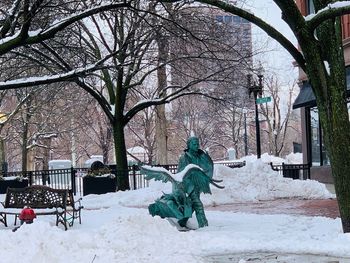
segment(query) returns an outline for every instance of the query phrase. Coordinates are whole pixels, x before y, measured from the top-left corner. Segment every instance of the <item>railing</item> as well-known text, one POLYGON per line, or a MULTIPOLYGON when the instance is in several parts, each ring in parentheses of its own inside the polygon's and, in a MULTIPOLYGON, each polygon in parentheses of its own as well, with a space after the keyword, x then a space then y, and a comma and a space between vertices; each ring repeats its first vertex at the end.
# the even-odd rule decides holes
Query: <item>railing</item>
POLYGON ((28 179, 29 185, 50 185, 50 187, 57 189, 72 189, 75 187, 73 178, 75 177, 75 171, 72 167, 68 169, 42 170, 34 171, 30 171, 8 172, 2 176, 8 177, 12 176, 17 177, 22 177, 28 179))
POLYGON ((129 184, 131 189, 134 190, 141 188, 144 188, 149 186, 149 182, 143 177, 145 177, 144 175, 140 173, 140 170, 138 165, 131 165, 133 166, 129 166, 129 184))
MULTIPOLYGON (((18 172, 8 172, 2 175, 7 177, 9 176, 22 177, 28 179, 30 185, 47 185, 53 188, 58 189, 67 189, 72 190, 74 194, 83 192, 83 178, 88 172, 89 168, 69 168, 67 169, 43 170, 34 171, 18 172)), ((140 170, 138 165, 133 165, 128 167, 129 181, 130 186, 131 190, 148 187, 150 183, 146 180, 144 175, 140 174, 140 170)), ((224 162, 220 163, 216 162, 215 164, 221 164, 227 166, 231 168, 237 168, 245 166, 245 162, 224 162)), ((171 164, 167 165, 158 165, 156 166, 163 167, 168 170, 173 174, 177 172, 178 164, 171 164)), ((110 165, 111 173, 116 176, 120 176, 122 174, 121 171, 116 168, 116 165, 110 165)))
MULTIPOLYGON (((135 165, 131 165, 133 166, 129 166, 129 178, 130 188, 133 190, 141 188, 144 188, 149 186, 149 182, 148 181, 144 179, 144 175, 140 174, 139 166, 135 165)), ((227 166, 231 168, 239 168, 245 166, 246 162, 244 161, 242 162, 215 162, 215 164, 221 164, 227 166)), ((162 167, 174 174, 177 172, 178 166, 177 164, 170 164, 166 165, 155 165, 158 167, 162 167)))
POLYGON ((281 165, 276 165, 271 162, 270 164, 271 168, 275 171, 277 171, 285 177, 288 178, 305 180, 310 179, 310 165, 308 164, 286 164, 282 163, 281 165))
POLYGON ((215 162, 215 164, 219 164, 230 167, 231 168, 240 168, 246 165, 246 161, 241 161, 243 162, 215 162))

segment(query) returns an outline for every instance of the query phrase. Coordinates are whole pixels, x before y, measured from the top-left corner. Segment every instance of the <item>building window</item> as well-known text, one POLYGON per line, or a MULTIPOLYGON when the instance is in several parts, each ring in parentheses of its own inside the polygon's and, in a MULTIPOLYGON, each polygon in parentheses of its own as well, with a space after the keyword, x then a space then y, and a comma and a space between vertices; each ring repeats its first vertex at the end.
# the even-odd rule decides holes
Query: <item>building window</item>
POLYGON ((311 141, 310 139, 311 145, 311 156, 312 166, 319 166, 330 165, 329 157, 328 157, 322 138, 322 130, 320 126, 318 111, 318 110, 315 106, 314 108, 310 108, 310 122, 311 130, 310 128, 311 135, 310 133, 311 141))
POLYGON ((320 158, 320 134, 319 125, 318 112, 317 108, 311 108, 310 111, 310 120, 311 130, 310 128, 311 136, 311 156, 312 166, 319 166, 321 165, 320 158))
POLYGON ((216 21, 219 22, 223 22, 223 16, 221 16, 217 15, 216 17, 216 21))
POLYGON ((238 16, 233 16, 233 22, 236 23, 241 23, 241 18, 238 16))
POLYGON ((350 90, 350 68, 348 65, 346 68, 346 80, 347 90, 350 90))
POLYGON ((224 18, 224 22, 227 23, 232 23, 232 16, 225 16, 224 18))
POLYGON ((315 9, 314 5, 313 0, 307 0, 307 13, 309 14, 313 14, 315 13, 315 9))

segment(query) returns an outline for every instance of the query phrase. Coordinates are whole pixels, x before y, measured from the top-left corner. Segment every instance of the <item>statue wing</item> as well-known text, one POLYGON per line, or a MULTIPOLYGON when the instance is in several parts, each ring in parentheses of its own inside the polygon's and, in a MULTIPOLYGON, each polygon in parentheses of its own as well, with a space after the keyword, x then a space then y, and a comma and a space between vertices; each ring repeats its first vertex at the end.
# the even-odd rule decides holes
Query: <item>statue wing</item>
POLYGON ((169 180, 172 184, 176 183, 176 180, 172 177, 170 172, 164 168, 160 167, 154 167, 146 165, 142 166, 140 166, 140 170, 141 174, 147 175, 145 177, 146 180, 150 180, 153 179, 157 181, 161 181, 165 183, 169 182, 169 180))
POLYGON ((193 187, 193 190, 199 193, 211 193, 210 187, 211 179, 208 175, 206 175, 202 169, 198 166, 189 164, 183 171, 184 173, 182 181, 184 185, 187 192, 190 192, 193 187))
POLYGON ((225 187, 217 184, 218 182, 222 182, 222 180, 216 180, 212 178, 203 171, 200 167, 196 165, 191 164, 186 166, 186 168, 181 172, 185 173, 183 175, 182 181, 185 187, 187 193, 191 192, 192 190, 196 191, 200 194, 201 193, 210 193, 211 195, 210 184, 211 184, 221 189, 225 187))

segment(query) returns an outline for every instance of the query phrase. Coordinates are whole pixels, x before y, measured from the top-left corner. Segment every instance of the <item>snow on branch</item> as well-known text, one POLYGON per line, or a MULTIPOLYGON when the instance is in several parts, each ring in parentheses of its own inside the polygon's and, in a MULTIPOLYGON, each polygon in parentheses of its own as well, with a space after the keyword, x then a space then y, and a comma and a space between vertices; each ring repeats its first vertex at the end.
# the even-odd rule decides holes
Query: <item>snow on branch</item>
POLYGON ((27 87, 54 83, 66 81, 71 81, 78 77, 82 77, 93 71, 99 70, 107 66, 100 66, 101 62, 100 61, 96 63, 83 68, 79 68, 63 73, 53 75, 49 75, 37 77, 32 77, 24 78, 13 80, 8 81, 0 82, 0 90, 4 90, 11 89, 27 87))
POLYGON ((56 21, 52 23, 49 27, 45 29, 41 29, 33 31, 26 32, 27 34, 22 33, 23 28, 11 36, 6 37, 0 40, 0 55, 5 54, 9 51, 17 47, 22 46, 28 44, 32 44, 39 43, 45 40, 52 38, 59 32, 66 28, 72 24, 82 19, 100 12, 106 11, 114 9, 126 7, 130 7, 130 3, 125 1, 116 3, 113 3, 114 1, 108 2, 98 5, 79 13, 73 14, 61 20, 56 21))
POLYGON ((315 14, 309 14, 309 15, 305 17, 305 21, 308 22, 309 25, 311 29, 314 29, 325 20, 347 14, 350 14, 350 1, 339 1, 332 3, 328 4, 325 8, 321 9, 315 14))

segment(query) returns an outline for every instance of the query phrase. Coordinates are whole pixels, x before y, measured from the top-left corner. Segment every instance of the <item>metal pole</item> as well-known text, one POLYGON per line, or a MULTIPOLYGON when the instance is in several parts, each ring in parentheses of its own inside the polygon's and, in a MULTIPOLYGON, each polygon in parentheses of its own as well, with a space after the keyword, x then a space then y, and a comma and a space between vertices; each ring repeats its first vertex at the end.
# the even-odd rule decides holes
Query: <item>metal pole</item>
POLYGON ((261 98, 262 92, 262 83, 263 75, 260 74, 258 75, 259 81, 257 86, 254 81, 252 85, 252 79, 251 81, 252 76, 250 74, 248 75, 247 76, 247 81, 249 92, 249 96, 252 92, 254 96, 255 110, 256 133, 256 137, 257 157, 259 159, 261 158, 261 154, 260 135, 260 128, 259 117, 257 101, 256 102, 258 93, 261 98))
POLYGON ((255 115, 256 129, 256 136, 257 158, 259 159, 261 158, 261 154, 260 137, 260 125, 259 121, 258 104, 256 102, 257 96, 257 92, 254 92, 255 104, 255 109, 256 117, 255 115))
POLYGON ((132 165, 132 171, 133 181, 133 185, 134 189, 132 190, 136 190, 137 189, 136 178, 136 170, 137 166, 136 165, 132 165))
POLYGON ((245 156, 249 155, 248 154, 248 145, 247 130, 247 123, 246 116, 246 112, 244 112, 244 138, 245 152, 245 156))
POLYGON ((77 170, 72 167, 71 168, 71 181, 72 191, 75 196, 76 194, 76 178, 77 170))

